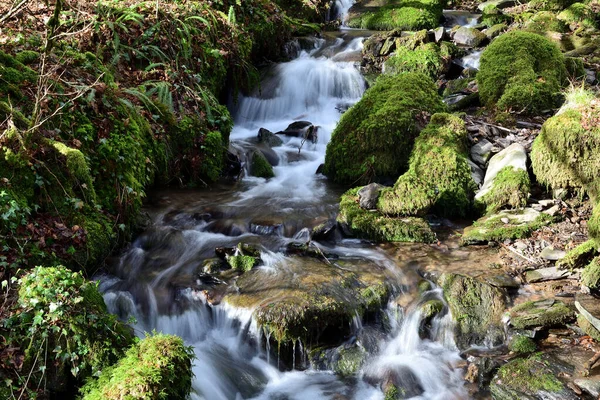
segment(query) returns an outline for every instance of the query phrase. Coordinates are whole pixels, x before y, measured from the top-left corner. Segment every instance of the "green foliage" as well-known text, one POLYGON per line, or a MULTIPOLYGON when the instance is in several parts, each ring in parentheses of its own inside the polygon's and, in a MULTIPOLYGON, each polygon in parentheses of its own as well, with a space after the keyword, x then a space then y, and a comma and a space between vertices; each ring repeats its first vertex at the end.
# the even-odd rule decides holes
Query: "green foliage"
POLYGON ((251 175, 267 179, 275 176, 274 172, 272 167, 264 156, 260 151, 256 151, 252 153, 250 164, 250 169, 249 171, 251 175))
MULTIPOLYGON (((8 335, 5 339, 13 345, 22 346, 25 354, 24 366, 32 375, 31 386, 44 379, 49 390, 60 390, 61 381, 69 374, 80 379, 97 373, 118 359, 132 342, 132 337, 128 329, 113 316, 108 313, 102 297, 97 288, 96 283, 87 281, 80 274, 60 266, 56 267, 36 267, 19 281, 19 296, 14 314, 4 322, 4 328, 8 328, 8 335)), ((25 385, 26 375, 20 385, 25 385)))
POLYGON ((527 354, 532 353, 536 351, 537 347, 536 343, 530 338, 526 336, 520 335, 515 335, 511 340, 508 345, 509 350, 516 353, 521 354, 527 354))
POLYGON ((597 245, 600 245, 600 200, 594 207, 591 218, 588 222, 588 229, 589 237, 595 241, 597 245))
POLYGON ((386 216, 380 213, 362 209, 358 203, 357 193, 360 188, 354 188, 345 193, 342 197, 340 203, 340 211, 337 218, 338 222, 347 225, 357 237, 383 242, 420 242, 429 243, 435 241, 435 236, 427 222, 419 218, 394 218, 386 216))
POLYGON ((557 18, 569 25, 573 24, 575 26, 582 28, 591 28, 593 29, 598 27, 597 14, 588 4, 580 3, 574 3, 558 14, 557 18))
POLYGON ((396 74, 404 72, 421 72, 429 76, 430 78, 435 79, 440 75, 444 67, 444 60, 440 53, 440 47, 434 43, 426 43, 412 50, 402 46, 397 49, 394 55, 387 60, 384 65, 384 70, 386 74, 396 74))
POLYGON ((548 11, 542 11, 533 15, 533 17, 528 19, 523 26, 523 29, 527 31, 543 35, 547 32, 558 32, 562 33, 568 30, 567 26, 563 20, 559 19, 555 13, 548 11))
POLYGON ((468 155, 466 144, 467 133, 463 121, 458 117, 448 114, 434 114, 428 126, 417 137, 414 148, 411 154, 408 171, 399 177, 392 189, 382 191, 377 207, 379 211, 386 215, 423 215, 431 211, 441 216, 465 216, 469 211, 475 186, 471 176, 471 170, 468 163, 468 155))
POLYGON ((500 170, 493 181, 493 185, 488 192, 477 200, 481 207, 485 209, 485 214, 490 214, 496 212, 502 208, 507 206, 510 208, 521 208, 526 206, 529 195, 530 187, 530 181, 528 171, 521 169, 516 169, 511 166, 507 166, 500 170))
POLYGON ((107 400, 130 399, 158 400, 183 399, 187 397, 191 389, 191 383, 193 374, 191 366, 194 354, 191 348, 185 346, 181 338, 174 336, 159 334, 155 334, 145 338, 137 343, 128 350, 124 358, 120 359, 116 365, 105 369, 97 380, 90 380, 81 390, 83 400, 107 400))
POLYGON ((231 267, 239 272, 247 272, 251 270, 258 263, 258 259, 255 257, 247 255, 236 255, 227 257, 227 261, 231 267))
POLYGON ((415 31, 423 29, 431 29, 436 27, 442 16, 443 2, 436 0, 422 0, 418 1, 400 0, 379 8, 375 11, 370 11, 366 10, 350 17, 347 23, 349 27, 376 30, 389 30, 398 29, 410 31, 415 31))
POLYGON ((575 93, 567 94, 567 102, 563 107, 560 112, 545 122, 540 133, 532 145, 531 160, 534 173, 538 181, 551 189, 565 188, 588 193, 596 197, 598 193, 597 172, 600 168, 600 150, 598 146, 600 139, 600 107, 594 97, 584 91, 580 93, 578 89, 572 89, 575 93))
POLYGON ((327 148, 324 167, 324 174, 333 181, 346 184, 366 183, 386 177, 394 179, 406 169, 413 142, 419 131, 425 124, 423 120, 428 113, 442 112, 446 109, 436 90, 435 85, 430 78, 420 73, 406 73, 394 76, 380 76, 372 87, 367 90, 361 100, 346 112, 342 116, 333 133, 327 148))
POLYGON ((533 114, 555 107, 557 103, 557 95, 567 76, 563 57, 560 51, 554 44, 544 37, 532 33, 520 31, 512 31, 498 37, 485 49, 481 57, 481 66, 477 77, 480 99, 489 106, 495 106, 500 110, 509 110, 533 114))

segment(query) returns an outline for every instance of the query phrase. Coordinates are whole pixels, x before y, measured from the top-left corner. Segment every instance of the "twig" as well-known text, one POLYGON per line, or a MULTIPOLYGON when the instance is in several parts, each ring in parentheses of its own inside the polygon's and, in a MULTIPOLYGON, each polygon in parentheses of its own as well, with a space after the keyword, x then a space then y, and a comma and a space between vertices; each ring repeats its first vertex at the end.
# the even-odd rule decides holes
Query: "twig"
POLYGON ((10 8, 9 10, 5 15, 0 18, 0 24, 1 24, 7 20, 20 11, 20 9, 24 7, 29 0, 23 0, 15 6, 10 8))

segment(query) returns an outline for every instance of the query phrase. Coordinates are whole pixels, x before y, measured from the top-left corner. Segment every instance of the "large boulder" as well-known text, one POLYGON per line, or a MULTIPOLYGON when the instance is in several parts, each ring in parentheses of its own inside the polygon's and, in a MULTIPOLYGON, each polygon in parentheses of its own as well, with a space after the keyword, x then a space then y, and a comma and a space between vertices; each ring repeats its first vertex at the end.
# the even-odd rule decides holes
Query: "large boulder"
POLYGON ((420 118, 423 114, 443 111, 445 107, 438 94, 434 82, 422 73, 407 73, 395 76, 380 76, 372 88, 367 90, 359 102, 343 114, 333 133, 327 148, 323 173, 333 181, 346 184, 368 183, 373 180, 388 178, 394 179, 406 170, 411 149, 418 133, 425 125, 420 118))
POLYGON ((434 43, 427 43, 421 45, 414 49, 403 46, 398 47, 394 55, 389 58, 383 65, 382 72, 386 74, 396 74, 404 72, 423 72, 435 80, 442 72, 445 65, 445 61, 440 51, 440 47, 434 43))
POLYGON ((438 280, 438 283, 443 290, 446 301, 456 322, 455 331, 455 338, 458 348, 465 349, 474 344, 483 344, 484 340, 488 339, 494 342, 501 342, 503 338, 502 318, 506 305, 506 295, 502 290, 489 284, 467 276, 451 273, 443 273, 438 280))
POLYGON ((361 3, 365 2, 358 2, 350 11, 347 23, 348 27, 375 30, 390 30, 397 29, 409 31, 414 31, 422 29, 433 29, 437 26, 442 16, 444 2, 439 0, 399 0, 378 8, 370 7, 363 7, 361 3))
POLYGON ((475 189, 475 184, 471 176, 471 169, 468 162, 468 154, 466 146, 467 131, 463 120, 455 116, 446 113, 433 115, 429 124, 420 134, 416 141, 410 158, 409 169, 406 173, 399 177, 393 188, 382 191, 378 203, 378 210, 387 215, 423 215, 431 211, 443 216, 465 216, 470 207, 472 195, 475 189))
POLYGON ((520 208, 525 206, 529 195, 530 183, 529 176, 527 170, 527 154, 524 147, 518 143, 514 143, 491 158, 486 172, 484 182, 482 188, 475 196, 476 204, 480 204, 483 209, 484 207, 487 213, 492 213, 497 211, 504 206, 509 206, 512 208, 520 208))
POLYGON ((600 140, 600 102, 593 94, 580 89, 567 93, 567 101, 556 115, 545 122, 540 133, 533 143, 531 157, 533 171, 538 181, 552 189, 557 189, 561 188, 584 192, 594 195, 598 194, 598 171, 600 171, 600 148, 598 144, 600 140))
POLYGON ((482 53, 479 72, 477 76, 480 97, 482 101, 490 106, 495 106, 501 110, 509 110, 534 114, 557 106, 557 95, 565 81, 567 74, 563 56, 558 47, 546 38, 532 33, 520 31, 513 31, 497 37, 482 53))

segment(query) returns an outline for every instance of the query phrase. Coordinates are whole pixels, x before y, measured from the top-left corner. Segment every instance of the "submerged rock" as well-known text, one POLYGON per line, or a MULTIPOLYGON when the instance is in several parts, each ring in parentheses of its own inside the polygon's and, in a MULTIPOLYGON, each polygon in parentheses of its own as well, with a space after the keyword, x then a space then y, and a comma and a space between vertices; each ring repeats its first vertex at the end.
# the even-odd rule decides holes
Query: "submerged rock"
POLYGON ((477 279, 453 273, 443 273, 438 280, 456 323, 455 338, 457 345, 460 349, 465 349, 474 344, 483 344, 484 340, 488 339, 499 344, 503 339, 502 316, 506 307, 506 296, 503 291, 477 279))

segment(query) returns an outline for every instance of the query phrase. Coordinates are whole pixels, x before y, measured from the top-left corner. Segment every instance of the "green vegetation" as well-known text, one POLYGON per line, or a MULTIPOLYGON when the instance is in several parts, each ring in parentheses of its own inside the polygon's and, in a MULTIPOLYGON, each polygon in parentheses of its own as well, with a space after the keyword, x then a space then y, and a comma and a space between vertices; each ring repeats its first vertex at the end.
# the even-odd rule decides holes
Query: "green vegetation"
POLYGON ((563 390, 564 386, 552 373, 547 364, 538 353, 527 358, 521 358, 513 360, 501 367, 498 371, 496 378, 492 379, 492 383, 490 388, 493 396, 500 398, 506 398, 501 396, 500 383, 510 389, 514 391, 514 398, 520 398, 522 393, 533 394, 541 390, 548 392, 558 392, 563 390))
POLYGON ((598 253, 598 247, 597 243, 593 240, 589 240, 582 243, 573 249, 568 252, 561 260, 557 261, 557 266, 560 268, 573 269, 577 268, 581 268, 588 264, 598 253))
POLYGON ((230 266, 234 269, 240 272, 248 272, 258 263, 258 259, 254 257, 247 255, 238 255, 232 256, 227 257, 227 261, 230 266))
POLYGON ((364 11, 351 16, 347 22, 349 27, 374 30, 390 30, 397 29, 411 31, 415 31, 423 29, 431 29, 436 27, 441 19, 444 3, 438 0, 419 0, 415 1, 405 0, 396 0, 373 11, 364 10, 364 11))
POLYGON ((416 136, 425 123, 426 114, 444 111, 445 107, 436 91, 433 81, 428 77, 420 73, 406 73, 394 76, 380 76, 372 87, 367 90, 359 102, 343 114, 333 133, 327 148, 323 173, 333 181, 350 185, 363 184, 386 177, 394 179, 407 169, 408 159, 416 136))
POLYGON ((275 175, 272 167, 264 156, 260 151, 253 151, 250 161, 250 174, 254 176, 268 179, 274 177, 275 175))
POLYGON ((395 218, 386 216, 376 211, 363 210, 359 205, 357 193, 360 188, 354 188, 345 193, 340 200, 340 211, 337 218, 338 222, 347 225, 355 236, 376 241, 389 242, 422 242, 427 243, 435 241, 435 236, 425 219, 409 217, 403 218, 395 218))
POLYGON ((103 370, 99 378, 88 382, 81 390, 83 400, 147 399, 152 400, 185 399, 191 390, 193 352, 191 348, 184 346, 183 340, 175 336, 155 334, 145 338, 134 345, 115 366, 103 370))
POLYGON ((385 215, 423 215, 431 211, 442 216, 465 216, 470 208, 471 200, 475 186, 471 176, 471 170, 468 163, 468 155, 465 142, 467 135, 463 120, 450 114, 435 114, 426 128, 419 134, 410 158, 409 169, 406 173, 399 177, 392 189, 386 189, 382 190, 377 207, 379 211, 385 215))
POLYGON ((530 181, 528 171, 521 169, 516 169, 511 166, 507 166, 500 170, 493 181, 493 185, 490 190, 481 197, 476 200, 476 204, 485 209, 485 213, 489 215, 497 211, 506 206, 513 208, 521 208, 526 206, 529 195, 530 185, 530 181))
POLYGON ((43 382, 48 391, 59 393, 65 389, 62 385, 69 375, 74 377, 80 382, 86 378, 94 375, 118 360, 133 341, 133 337, 126 326, 117 320, 115 316, 109 314, 95 283, 86 281, 80 273, 73 272, 62 266, 56 267, 36 267, 18 281, 18 299, 11 317, 4 321, 3 328, 8 329, 5 339, 12 346, 23 346, 25 374, 20 377, 23 381, 15 382, 16 388, 26 385, 29 373, 35 382, 43 382))
POLYGON ((434 43, 426 43, 412 50, 403 46, 397 48, 395 54, 386 61, 383 68, 386 74, 396 74, 404 72, 420 72, 429 76, 430 78, 435 79, 440 75, 444 67, 444 59, 440 53, 440 47, 434 43))
POLYGON ((526 22, 523 27, 524 30, 535 33, 544 35, 547 32, 566 32, 568 29, 566 25, 563 21, 559 19, 555 13, 548 11, 542 11, 535 14, 530 18, 526 22))
POLYGON ((536 114, 540 112, 557 106, 557 95, 567 76, 563 57, 559 49, 550 41, 544 37, 532 33, 520 31, 511 31, 496 38, 482 53, 480 70, 477 76, 480 99, 490 107, 496 106, 500 110, 536 114))
POLYGON ((535 341, 527 336, 519 335, 515 335, 511 340, 508 345, 509 350, 515 353, 522 354, 529 354, 535 352, 537 348, 535 341))
POLYGON ((465 228, 461 241, 463 245, 486 243, 491 241, 502 242, 507 239, 516 239, 528 237, 534 231, 553 222, 554 218, 547 214, 536 212, 530 209, 526 209, 522 211, 501 211, 500 213, 483 217, 476 221, 472 226, 465 228), (509 223, 506 223, 501 219, 507 219, 509 223))
POLYGON ((594 11, 590 5, 583 3, 574 3, 559 13, 557 17, 560 20, 569 25, 574 25, 579 28, 591 28, 593 29, 598 27, 597 15, 597 11, 594 11))
POLYGON ((581 284, 591 289, 600 289, 600 257, 596 257, 585 267, 581 274, 581 284))
POLYGON ((575 313, 567 306, 563 302, 551 300, 540 300, 538 301, 530 301, 517 305, 510 310, 510 323, 514 328, 519 329, 548 328, 554 326, 561 325, 573 319, 575 313))
POLYGON ((592 215, 590 219, 587 224, 589 237, 595 241, 597 245, 600 244, 600 201, 596 203, 596 204, 593 210, 592 215))

